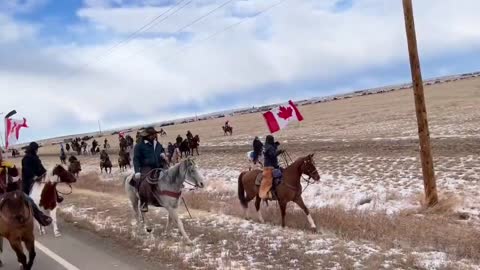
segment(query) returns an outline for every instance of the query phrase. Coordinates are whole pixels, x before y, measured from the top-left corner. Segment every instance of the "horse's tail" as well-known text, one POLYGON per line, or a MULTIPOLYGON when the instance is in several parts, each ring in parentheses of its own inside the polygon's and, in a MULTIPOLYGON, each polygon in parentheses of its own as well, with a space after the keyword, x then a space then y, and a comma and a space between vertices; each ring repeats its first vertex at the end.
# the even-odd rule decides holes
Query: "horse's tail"
POLYGON ((241 205, 245 208, 249 207, 248 206, 248 203, 245 196, 245 192, 244 185, 242 179, 246 172, 242 172, 239 177, 238 180, 238 195, 241 205))

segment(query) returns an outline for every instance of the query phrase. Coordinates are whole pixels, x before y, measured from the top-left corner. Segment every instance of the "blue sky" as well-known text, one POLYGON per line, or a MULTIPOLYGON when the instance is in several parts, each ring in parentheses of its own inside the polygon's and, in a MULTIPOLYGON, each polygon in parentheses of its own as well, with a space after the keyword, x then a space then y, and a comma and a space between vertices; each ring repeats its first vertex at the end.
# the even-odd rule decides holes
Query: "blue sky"
MULTIPOLYGON (((22 133, 21 142, 49 137, 96 130, 100 119, 104 129, 158 121, 231 108, 257 105, 291 99, 302 99, 408 81, 410 77, 402 13, 401 1, 363 0, 287 0, 264 14, 256 15, 261 11, 278 2, 273 0, 235 0, 179 33, 179 29, 224 3, 220 0, 200 0, 192 2, 129 42, 117 45, 134 31, 155 17, 171 8, 177 8, 188 2, 179 0, 13 0, 0 3, 0 84, 11 99, 0 99, 0 112, 17 109, 19 115, 28 119, 31 127, 22 133), (205 41, 208 36, 226 28, 230 29, 205 41)), ((480 33, 475 27, 480 21, 475 11, 480 8, 477 0, 444 0, 432 2, 422 1, 415 2, 415 12, 424 78, 480 70, 480 33)))

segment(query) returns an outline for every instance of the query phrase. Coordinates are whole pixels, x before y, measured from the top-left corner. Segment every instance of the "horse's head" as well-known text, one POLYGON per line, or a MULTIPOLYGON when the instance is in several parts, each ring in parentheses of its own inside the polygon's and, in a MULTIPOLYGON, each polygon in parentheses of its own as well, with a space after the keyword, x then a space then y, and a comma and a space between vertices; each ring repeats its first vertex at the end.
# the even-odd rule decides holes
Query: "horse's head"
POLYGON ((68 171, 61 165, 56 165, 53 170, 52 173, 53 176, 57 176, 59 178, 59 182, 64 183, 69 183, 67 184, 74 183, 75 183, 77 179, 75 177, 72 173, 68 171))
POLYGON ((302 165, 301 168, 302 173, 312 178, 316 181, 318 181, 320 180, 320 176, 317 169, 315 165, 315 162, 313 158, 315 154, 311 154, 305 157, 302 165))
POLYGON ((21 191, 12 191, 14 192, 9 192, 5 194, 0 202, 0 216, 4 219, 9 221, 13 224, 19 225, 21 226, 28 222, 32 220, 32 214, 28 203, 21 191))
POLYGON ((203 178, 198 171, 198 169, 194 160, 190 158, 188 158, 183 161, 185 166, 186 174, 186 179, 189 179, 195 187, 199 187, 202 188, 204 187, 204 183, 203 178))

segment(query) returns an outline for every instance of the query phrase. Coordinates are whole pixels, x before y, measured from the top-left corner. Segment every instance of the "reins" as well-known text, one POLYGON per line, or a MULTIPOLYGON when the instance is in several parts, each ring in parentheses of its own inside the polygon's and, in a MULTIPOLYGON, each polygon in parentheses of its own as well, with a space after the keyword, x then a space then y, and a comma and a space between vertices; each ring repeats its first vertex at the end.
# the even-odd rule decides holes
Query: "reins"
MULTIPOLYGON (((281 155, 282 158, 284 163, 285 163, 286 167, 290 166, 290 164, 294 162, 293 160, 287 151, 285 150, 281 155)), ((314 181, 311 181, 311 177, 310 175, 308 179, 303 176, 303 172, 300 177, 303 181, 307 183, 305 187, 302 191, 302 194, 312 183, 313 185, 314 181)), ((316 169, 312 171, 309 173, 313 173, 317 172, 318 174, 318 170, 316 169)))

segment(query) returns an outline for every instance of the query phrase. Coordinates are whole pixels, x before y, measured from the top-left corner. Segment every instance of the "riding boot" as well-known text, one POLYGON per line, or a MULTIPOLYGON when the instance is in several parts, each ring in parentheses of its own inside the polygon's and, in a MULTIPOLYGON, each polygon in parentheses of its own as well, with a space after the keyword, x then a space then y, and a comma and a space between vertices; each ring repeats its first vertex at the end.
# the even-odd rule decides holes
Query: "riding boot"
POLYGON ((52 219, 48 216, 43 213, 34 202, 30 197, 25 194, 25 198, 30 204, 32 208, 34 218, 38 221, 41 226, 48 226, 52 223, 52 219))

